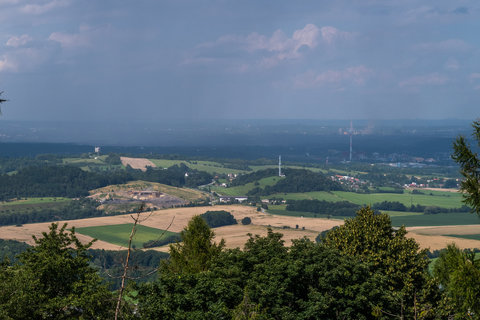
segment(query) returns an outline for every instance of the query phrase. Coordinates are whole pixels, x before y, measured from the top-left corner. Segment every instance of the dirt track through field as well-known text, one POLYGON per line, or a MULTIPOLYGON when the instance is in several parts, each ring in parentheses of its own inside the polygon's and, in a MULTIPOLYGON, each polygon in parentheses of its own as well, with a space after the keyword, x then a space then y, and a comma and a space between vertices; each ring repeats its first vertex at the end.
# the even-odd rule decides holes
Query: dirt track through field
MULTIPOLYGON (((293 217, 268 214, 256 211, 255 207, 236 205, 228 206, 177 208, 154 211, 150 213, 143 213, 144 217, 149 217, 141 224, 152 228, 165 229, 171 224, 169 231, 178 232, 182 231, 193 216, 201 214, 209 210, 223 210, 231 212, 238 221, 249 216, 253 222, 249 225, 245 226, 241 224, 215 228, 216 240, 225 239, 227 248, 242 248, 249 237, 247 233, 265 235, 268 227, 272 227, 274 231, 282 233, 286 245, 290 245, 292 239, 298 239, 304 237, 314 240, 318 233, 336 226, 343 224, 343 220, 329 219, 293 217)), ((415 239, 419 244, 421 248, 429 248, 433 250, 444 248, 450 243, 454 242, 461 248, 480 248, 480 241, 443 236, 447 234, 480 234, 480 225, 473 226, 425 227, 416 227, 406 228, 410 232, 406 235, 415 239)), ((48 231, 48 227, 51 223, 43 223, 27 224, 18 227, 14 226, 0 227, 0 239, 11 239, 33 244, 32 235, 41 236, 42 232, 48 231)), ((66 221, 69 226, 84 227, 132 223, 132 218, 129 214, 109 217, 90 218, 80 220, 60 221, 61 225, 66 221)), ((102 241, 98 241, 91 247, 96 249, 117 250, 125 249, 123 247, 102 241)), ((81 240, 86 242, 91 240, 89 236, 78 235, 81 240)), ((162 251, 168 251, 168 246, 156 249, 162 251)))
POLYGON ((130 165, 133 169, 139 169, 145 172, 148 166, 153 167, 157 167, 154 163, 147 159, 143 158, 137 158, 121 157, 121 161, 124 166, 130 165))

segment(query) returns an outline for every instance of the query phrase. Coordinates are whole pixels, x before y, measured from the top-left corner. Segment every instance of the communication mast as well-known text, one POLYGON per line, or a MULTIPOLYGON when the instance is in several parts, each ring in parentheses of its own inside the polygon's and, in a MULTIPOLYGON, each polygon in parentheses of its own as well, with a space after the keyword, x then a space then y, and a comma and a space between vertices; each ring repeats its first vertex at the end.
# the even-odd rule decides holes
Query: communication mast
POLYGON ((282 174, 281 169, 281 155, 279 155, 279 161, 278 165, 279 177, 283 177, 286 175, 282 174))

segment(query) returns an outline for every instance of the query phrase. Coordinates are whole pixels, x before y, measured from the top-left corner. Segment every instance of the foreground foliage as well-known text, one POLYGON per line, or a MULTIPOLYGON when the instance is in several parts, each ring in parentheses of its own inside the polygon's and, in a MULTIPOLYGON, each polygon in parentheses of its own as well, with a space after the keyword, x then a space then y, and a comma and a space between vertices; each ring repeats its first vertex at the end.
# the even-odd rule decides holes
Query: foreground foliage
POLYGON ((112 296, 106 287, 101 284, 101 279, 93 268, 89 264, 89 258, 86 251, 92 244, 83 245, 76 236, 74 230, 66 231, 66 223, 59 229, 57 224, 52 224, 48 233, 44 232, 41 239, 34 238, 36 245, 20 255, 18 264, 11 266, 7 263, 3 263, 0 267, 0 318, 13 319, 63 319, 78 318, 101 319, 111 317, 114 308, 112 296))
MULTIPOLYGON (((459 136, 454 143, 454 151, 452 158, 459 164, 461 169, 460 172, 465 179, 461 182, 461 189, 464 193, 464 203, 472 208, 472 211, 480 215, 480 160, 478 155, 467 142, 465 137, 459 136)), ((477 146, 480 147, 480 119, 472 123, 474 131, 473 136, 477 142, 477 146)))

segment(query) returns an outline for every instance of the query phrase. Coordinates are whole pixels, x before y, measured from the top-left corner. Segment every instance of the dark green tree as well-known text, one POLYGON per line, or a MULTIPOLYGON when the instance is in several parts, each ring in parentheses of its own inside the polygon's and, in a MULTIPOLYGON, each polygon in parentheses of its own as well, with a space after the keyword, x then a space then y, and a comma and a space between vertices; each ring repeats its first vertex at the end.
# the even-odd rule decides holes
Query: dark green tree
MULTIPOLYGON (((376 214, 368 206, 358 211, 355 218, 347 219, 343 225, 330 231, 322 241, 326 246, 340 250, 343 254, 358 257, 363 261, 371 264, 372 270, 385 276, 387 280, 386 289, 391 292, 393 308, 388 312, 398 315, 409 315, 413 317, 421 299, 428 281, 427 269, 428 261, 425 250, 420 251, 419 246, 414 239, 405 237, 407 232, 404 226, 397 229, 392 227, 390 217, 386 214, 376 214)), ((430 308, 430 304, 423 307, 430 308)))
POLYGON ((175 273, 195 273, 208 270, 212 260, 215 257, 220 253, 224 246, 224 241, 223 239, 217 244, 212 241, 215 235, 201 216, 194 216, 189 222, 187 226, 180 234, 182 242, 170 245, 170 259, 165 264, 163 269, 165 269, 175 273))
MULTIPOLYGON (((480 160, 478 154, 474 152, 464 136, 459 136, 453 144, 454 151, 452 157, 460 166, 460 171, 464 178, 460 185, 460 188, 463 193, 464 200, 463 200, 466 205, 472 208, 472 212, 476 212, 480 217, 480 160)), ((473 134, 474 138, 477 142, 477 144, 480 148, 480 120, 478 120, 473 122, 472 126, 474 130, 473 134)))
POLYGON ((114 310, 114 298, 105 285, 101 285, 101 280, 96 271, 89 264, 89 258, 87 250, 93 242, 83 245, 76 236, 74 228, 68 231, 66 223, 60 228, 53 222, 48 233, 44 231, 42 239, 34 237, 35 245, 19 256, 19 264, 11 266, 3 264, 0 268, 0 317, 15 319, 67 319, 78 318, 95 319, 112 318, 114 310))
POLYGON ((475 260, 475 254, 471 251, 462 251, 452 243, 443 251, 435 262, 433 270, 433 274, 440 282, 442 289, 446 296, 445 304, 449 306, 458 319, 466 319, 471 318, 477 319, 480 314, 480 308, 478 296, 480 289, 480 260, 475 260))

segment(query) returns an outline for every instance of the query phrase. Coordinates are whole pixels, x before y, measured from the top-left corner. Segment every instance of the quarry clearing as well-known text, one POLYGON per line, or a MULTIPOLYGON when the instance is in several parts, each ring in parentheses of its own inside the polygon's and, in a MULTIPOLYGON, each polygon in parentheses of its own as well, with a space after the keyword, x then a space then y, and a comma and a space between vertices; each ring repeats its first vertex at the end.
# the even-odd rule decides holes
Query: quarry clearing
MULTIPOLYGON (((210 210, 223 210, 231 212, 238 222, 245 217, 250 217, 252 222, 250 225, 237 224, 214 229, 217 243, 221 238, 225 239, 227 248, 241 248, 249 238, 248 234, 266 235, 269 226, 276 232, 283 233, 286 246, 291 245, 291 240, 306 237, 312 240, 321 232, 342 224, 344 220, 283 216, 257 212, 255 207, 236 205, 230 206, 215 206, 166 209, 143 213, 144 220, 141 225, 161 229, 167 229, 173 232, 179 232, 184 229, 190 219, 195 215, 199 215, 210 210)), ((480 234, 480 225, 471 225, 469 226, 428 227, 409 227, 407 236, 415 239, 421 247, 436 250, 444 248, 450 243, 454 243, 461 248, 480 248, 480 241, 476 240, 457 238, 445 236, 447 234, 480 234)), ((20 226, 8 226, 0 227, 0 238, 20 241, 33 244, 32 234, 38 237, 44 232, 48 231, 48 227, 51 223, 41 223, 27 224, 20 226)), ((62 224, 67 221, 69 226, 82 227, 103 226, 129 223, 133 222, 130 214, 116 216, 92 218, 58 222, 62 224)), ((96 249, 121 250, 126 248, 102 241, 96 241, 92 247, 96 249)), ((80 240, 86 242, 93 239, 87 236, 78 234, 80 240)), ((155 249, 161 251, 168 251, 168 245, 155 249)))
POLYGON ((145 172, 148 166, 152 167, 156 167, 156 165, 151 161, 147 159, 143 158, 135 158, 125 157, 121 157, 121 161, 124 166, 130 165, 133 169, 139 169, 145 172))

